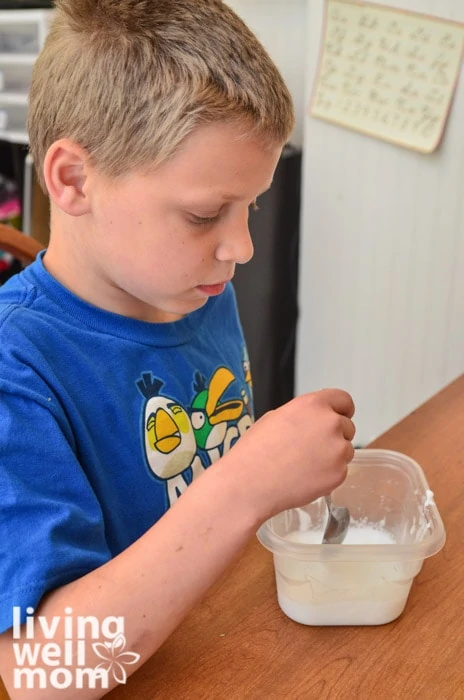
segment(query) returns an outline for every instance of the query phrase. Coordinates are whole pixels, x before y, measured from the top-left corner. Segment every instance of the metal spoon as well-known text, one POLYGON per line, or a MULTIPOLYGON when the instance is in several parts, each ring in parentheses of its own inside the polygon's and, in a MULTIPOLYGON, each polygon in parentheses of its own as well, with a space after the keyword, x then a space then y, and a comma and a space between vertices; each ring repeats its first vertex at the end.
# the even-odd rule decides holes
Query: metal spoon
POLYGON ((326 504, 328 509, 329 517, 324 533, 322 544, 341 544, 345 538, 350 522, 350 513, 348 509, 349 508, 336 506, 332 504, 331 495, 325 497, 326 504))

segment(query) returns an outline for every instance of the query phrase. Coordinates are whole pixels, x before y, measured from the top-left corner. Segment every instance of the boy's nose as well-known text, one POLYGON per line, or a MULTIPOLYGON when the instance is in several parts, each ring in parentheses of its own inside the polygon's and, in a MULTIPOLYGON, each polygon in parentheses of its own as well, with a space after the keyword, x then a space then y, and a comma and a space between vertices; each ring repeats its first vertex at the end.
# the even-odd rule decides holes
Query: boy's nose
POLYGON ((223 238, 216 251, 216 258, 220 261, 224 262, 229 261, 239 264, 245 264, 253 257, 254 249, 247 221, 243 223, 229 226, 223 238))

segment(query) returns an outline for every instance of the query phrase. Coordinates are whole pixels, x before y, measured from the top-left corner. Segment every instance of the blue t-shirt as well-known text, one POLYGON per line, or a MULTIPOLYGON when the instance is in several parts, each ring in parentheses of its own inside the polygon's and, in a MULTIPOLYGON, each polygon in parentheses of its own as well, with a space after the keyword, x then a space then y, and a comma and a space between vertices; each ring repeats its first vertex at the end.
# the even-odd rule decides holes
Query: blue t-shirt
POLYGON ((162 516, 193 479, 231 447, 252 422, 252 400, 249 364, 232 286, 228 284, 223 294, 209 299, 203 307, 175 323, 155 324, 131 319, 99 309, 74 296, 47 272, 40 257, 0 289, 0 632, 12 625, 12 606, 36 608, 44 593, 78 578, 100 566, 133 543, 162 516))

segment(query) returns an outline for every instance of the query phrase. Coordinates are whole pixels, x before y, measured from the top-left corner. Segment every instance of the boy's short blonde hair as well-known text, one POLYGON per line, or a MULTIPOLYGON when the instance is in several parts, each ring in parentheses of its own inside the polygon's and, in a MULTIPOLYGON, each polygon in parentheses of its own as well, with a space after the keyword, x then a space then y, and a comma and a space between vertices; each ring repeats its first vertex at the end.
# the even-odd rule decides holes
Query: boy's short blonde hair
POLYGON ((31 150, 40 180, 44 187, 42 172, 45 155, 52 143, 61 138, 69 138, 85 148, 93 165, 110 177, 116 177, 134 169, 155 167, 172 155, 184 139, 197 125, 226 120, 242 121, 248 133, 257 135, 269 144, 285 143, 293 127, 294 117, 291 96, 278 70, 260 43, 239 17, 222 0, 56 0, 56 15, 42 52, 35 64, 30 96, 28 126, 31 150))

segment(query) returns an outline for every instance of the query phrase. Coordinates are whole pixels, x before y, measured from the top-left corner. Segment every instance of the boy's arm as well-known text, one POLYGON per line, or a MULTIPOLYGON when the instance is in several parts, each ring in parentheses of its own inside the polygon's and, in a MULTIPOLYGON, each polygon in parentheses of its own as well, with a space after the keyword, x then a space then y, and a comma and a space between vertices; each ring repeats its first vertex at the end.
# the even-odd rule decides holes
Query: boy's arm
MULTIPOLYGON (((65 607, 72 608, 74 618, 91 615, 101 620, 113 616, 125 619, 126 650, 140 654, 139 663, 124 668, 131 673, 154 653, 235 557, 267 517, 288 507, 302 505, 331 490, 346 476, 346 465, 353 455, 351 441, 355 431, 350 419, 353 411, 351 398, 343 392, 328 390, 300 397, 261 418, 238 442, 227 455, 217 462, 192 484, 167 513, 146 533, 126 550, 106 564, 79 579, 52 592, 44 598, 37 612, 50 622, 54 616, 63 616, 65 607)), ((41 690, 26 691, 14 689, 13 672, 15 665, 12 634, 10 630, 0 637, 0 672, 12 699, 100 698, 108 691, 99 690, 41 690)), ((86 667, 93 668, 102 660, 86 645, 86 667)), ((57 634, 52 641, 63 645, 65 640, 57 634)), ((42 642, 36 625, 35 643, 42 642)), ((116 685, 110 674, 110 688, 116 685)))
MULTIPOLYGON (((170 510, 144 535, 130 547, 106 564, 81 578, 50 593, 43 600, 37 611, 37 615, 45 616, 49 621, 55 616, 63 617, 65 608, 72 608, 73 617, 93 615, 101 620, 111 616, 123 617, 125 624, 126 650, 141 654, 139 664, 124 667, 129 674, 154 653, 242 548, 258 527, 257 509, 250 508, 248 500, 243 498, 243 486, 233 473, 235 466, 223 459, 194 482, 170 510)), ((15 690, 11 673, 15 665, 12 634, 10 630, 0 636, 0 673, 12 699, 27 698, 54 700, 52 698, 100 698, 105 692, 88 690, 76 691, 74 686, 67 691, 53 689, 26 691, 15 690)), ((85 668, 94 668, 103 660, 92 652, 91 643, 87 639, 85 647, 85 668)), ((36 623, 33 644, 47 641, 40 638, 40 632, 36 623)), ((52 641, 64 646, 64 638, 56 634, 52 641)), ((118 685, 109 673, 109 688, 118 685)))

